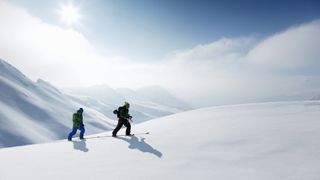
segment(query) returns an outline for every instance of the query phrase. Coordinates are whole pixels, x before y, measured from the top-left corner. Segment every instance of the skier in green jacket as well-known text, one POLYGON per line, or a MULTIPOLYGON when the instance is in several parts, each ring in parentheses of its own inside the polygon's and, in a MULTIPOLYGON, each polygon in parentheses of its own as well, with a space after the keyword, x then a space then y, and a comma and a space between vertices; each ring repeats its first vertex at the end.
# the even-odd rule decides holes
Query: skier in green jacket
POLYGON ((126 101, 124 105, 119 107, 118 110, 118 119, 119 117, 118 123, 115 129, 113 130, 112 135, 114 137, 118 136, 117 135, 117 132, 120 130, 123 125, 126 127, 126 135, 128 136, 132 136, 131 131, 131 125, 129 121, 130 119, 131 121, 132 116, 129 115, 129 110, 130 104, 127 102, 126 101))
POLYGON ((68 136, 68 140, 71 141, 73 136, 73 134, 74 136, 79 128, 80 131, 80 139, 81 139, 85 138, 83 137, 85 132, 85 130, 83 122, 83 117, 82 112, 83 114, 83 110, 81 107, 77 112, 73 114, 73 126, 72 130, 69 134, 68 136))

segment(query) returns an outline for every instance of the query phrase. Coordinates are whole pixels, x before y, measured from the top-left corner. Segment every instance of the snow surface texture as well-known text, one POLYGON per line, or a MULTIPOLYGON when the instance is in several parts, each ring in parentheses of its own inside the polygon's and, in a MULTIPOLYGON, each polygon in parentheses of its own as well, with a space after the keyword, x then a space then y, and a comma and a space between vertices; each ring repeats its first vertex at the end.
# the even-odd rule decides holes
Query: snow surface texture
MULTIPOLYGON (((61 141, 50 143, 0 149, 0 180, 12 180, 31 179, 35 180, 78 179, 88 179, 103 180, 107 179, 128 180, 157 180, 170 179, 174 180, 199 179, 210 180, 214 179, 225 180, 304 180, 320 180, 320 174, 320 130, 320 101, 311 102, 294 102, 239 105, 209 108, 190 111, 165 117, 139 124, 133 127, 133 132, 143 132, 150 131, 150 135, 139 135, 132 137, 121 137, 115 138, 109 137, 88 139, 84 141, 74 140, 73 142, 61 141)), ((123 129, 118 134, 125 133, 123 129)))
POLYGON ((80 107, 85 108, 84 119, 86 127, 86 132, 89 134, 102 132, 108 130, 113 129, 115 122, 96 111, 72 100, 48 83, 42 80, 34 82, 29 79, 17 69, 0 59, 0 125, 0 148, 5 147, 52 141, 53 140, 62 139, 66 137, 72 126, 72 114, 80 107))

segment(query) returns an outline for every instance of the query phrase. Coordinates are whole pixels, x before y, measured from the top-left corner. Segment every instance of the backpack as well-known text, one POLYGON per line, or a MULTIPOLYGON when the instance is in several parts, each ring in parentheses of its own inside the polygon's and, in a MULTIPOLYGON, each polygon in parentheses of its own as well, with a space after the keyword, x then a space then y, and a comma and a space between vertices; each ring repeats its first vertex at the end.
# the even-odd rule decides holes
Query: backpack
POLYGON ((120 109, 123 107, 119 107, 119 108, 114 110, 113 113, 117 115, 117 118, 120 118, 120 109))

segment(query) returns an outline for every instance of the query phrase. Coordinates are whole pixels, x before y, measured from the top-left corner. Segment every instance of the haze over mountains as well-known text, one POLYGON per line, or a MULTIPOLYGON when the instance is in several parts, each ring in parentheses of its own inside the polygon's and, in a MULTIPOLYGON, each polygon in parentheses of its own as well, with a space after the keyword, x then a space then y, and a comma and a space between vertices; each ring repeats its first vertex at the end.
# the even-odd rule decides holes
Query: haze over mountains
POLYGON ((135 123, 141 122, 155 118, 180 112, 192 109, 188 104, 187 104, 170 93, 170 92, 163 88, 158 86, 153 86, 142 88, 137 90, 133 90, 128 88, 123 88, 113 89, 106 85, 97 85, 97 86, 67 89, 65 90, 69 95, 73 96, 102 113, 106 116, 110 118, 116 116, 111 112, 115 109, 125 101, 129 101, 131 105, 130 112, 134 118, 135 123))

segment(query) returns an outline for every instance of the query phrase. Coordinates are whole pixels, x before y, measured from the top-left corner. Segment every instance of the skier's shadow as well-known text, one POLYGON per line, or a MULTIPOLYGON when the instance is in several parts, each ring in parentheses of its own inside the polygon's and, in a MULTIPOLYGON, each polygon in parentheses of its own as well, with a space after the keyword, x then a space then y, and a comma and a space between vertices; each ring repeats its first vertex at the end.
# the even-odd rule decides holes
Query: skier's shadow
POLYGON ((72 141, 73 143, 73 147, 75 150, 79 150, 84 152, 88 152, 90 150, 87 148, 86 141, 87 140, 83 140, 79 141, 72 141))
POLYGON ((139 142, 139 140, 138 137, 134 136, 131 136, 130 140, 129 138, 120 137, 118 136, 117 138, 125 141, 129 143, 129 146, 127 146, 131 149, 137 149, 141 151, 142 152, 147 152, 153 154, 159 158, 163 157, 162 156, 162 153, 159 151, 155 149, 150 145, 145 142, 145 138, 141 138, 139 142))

